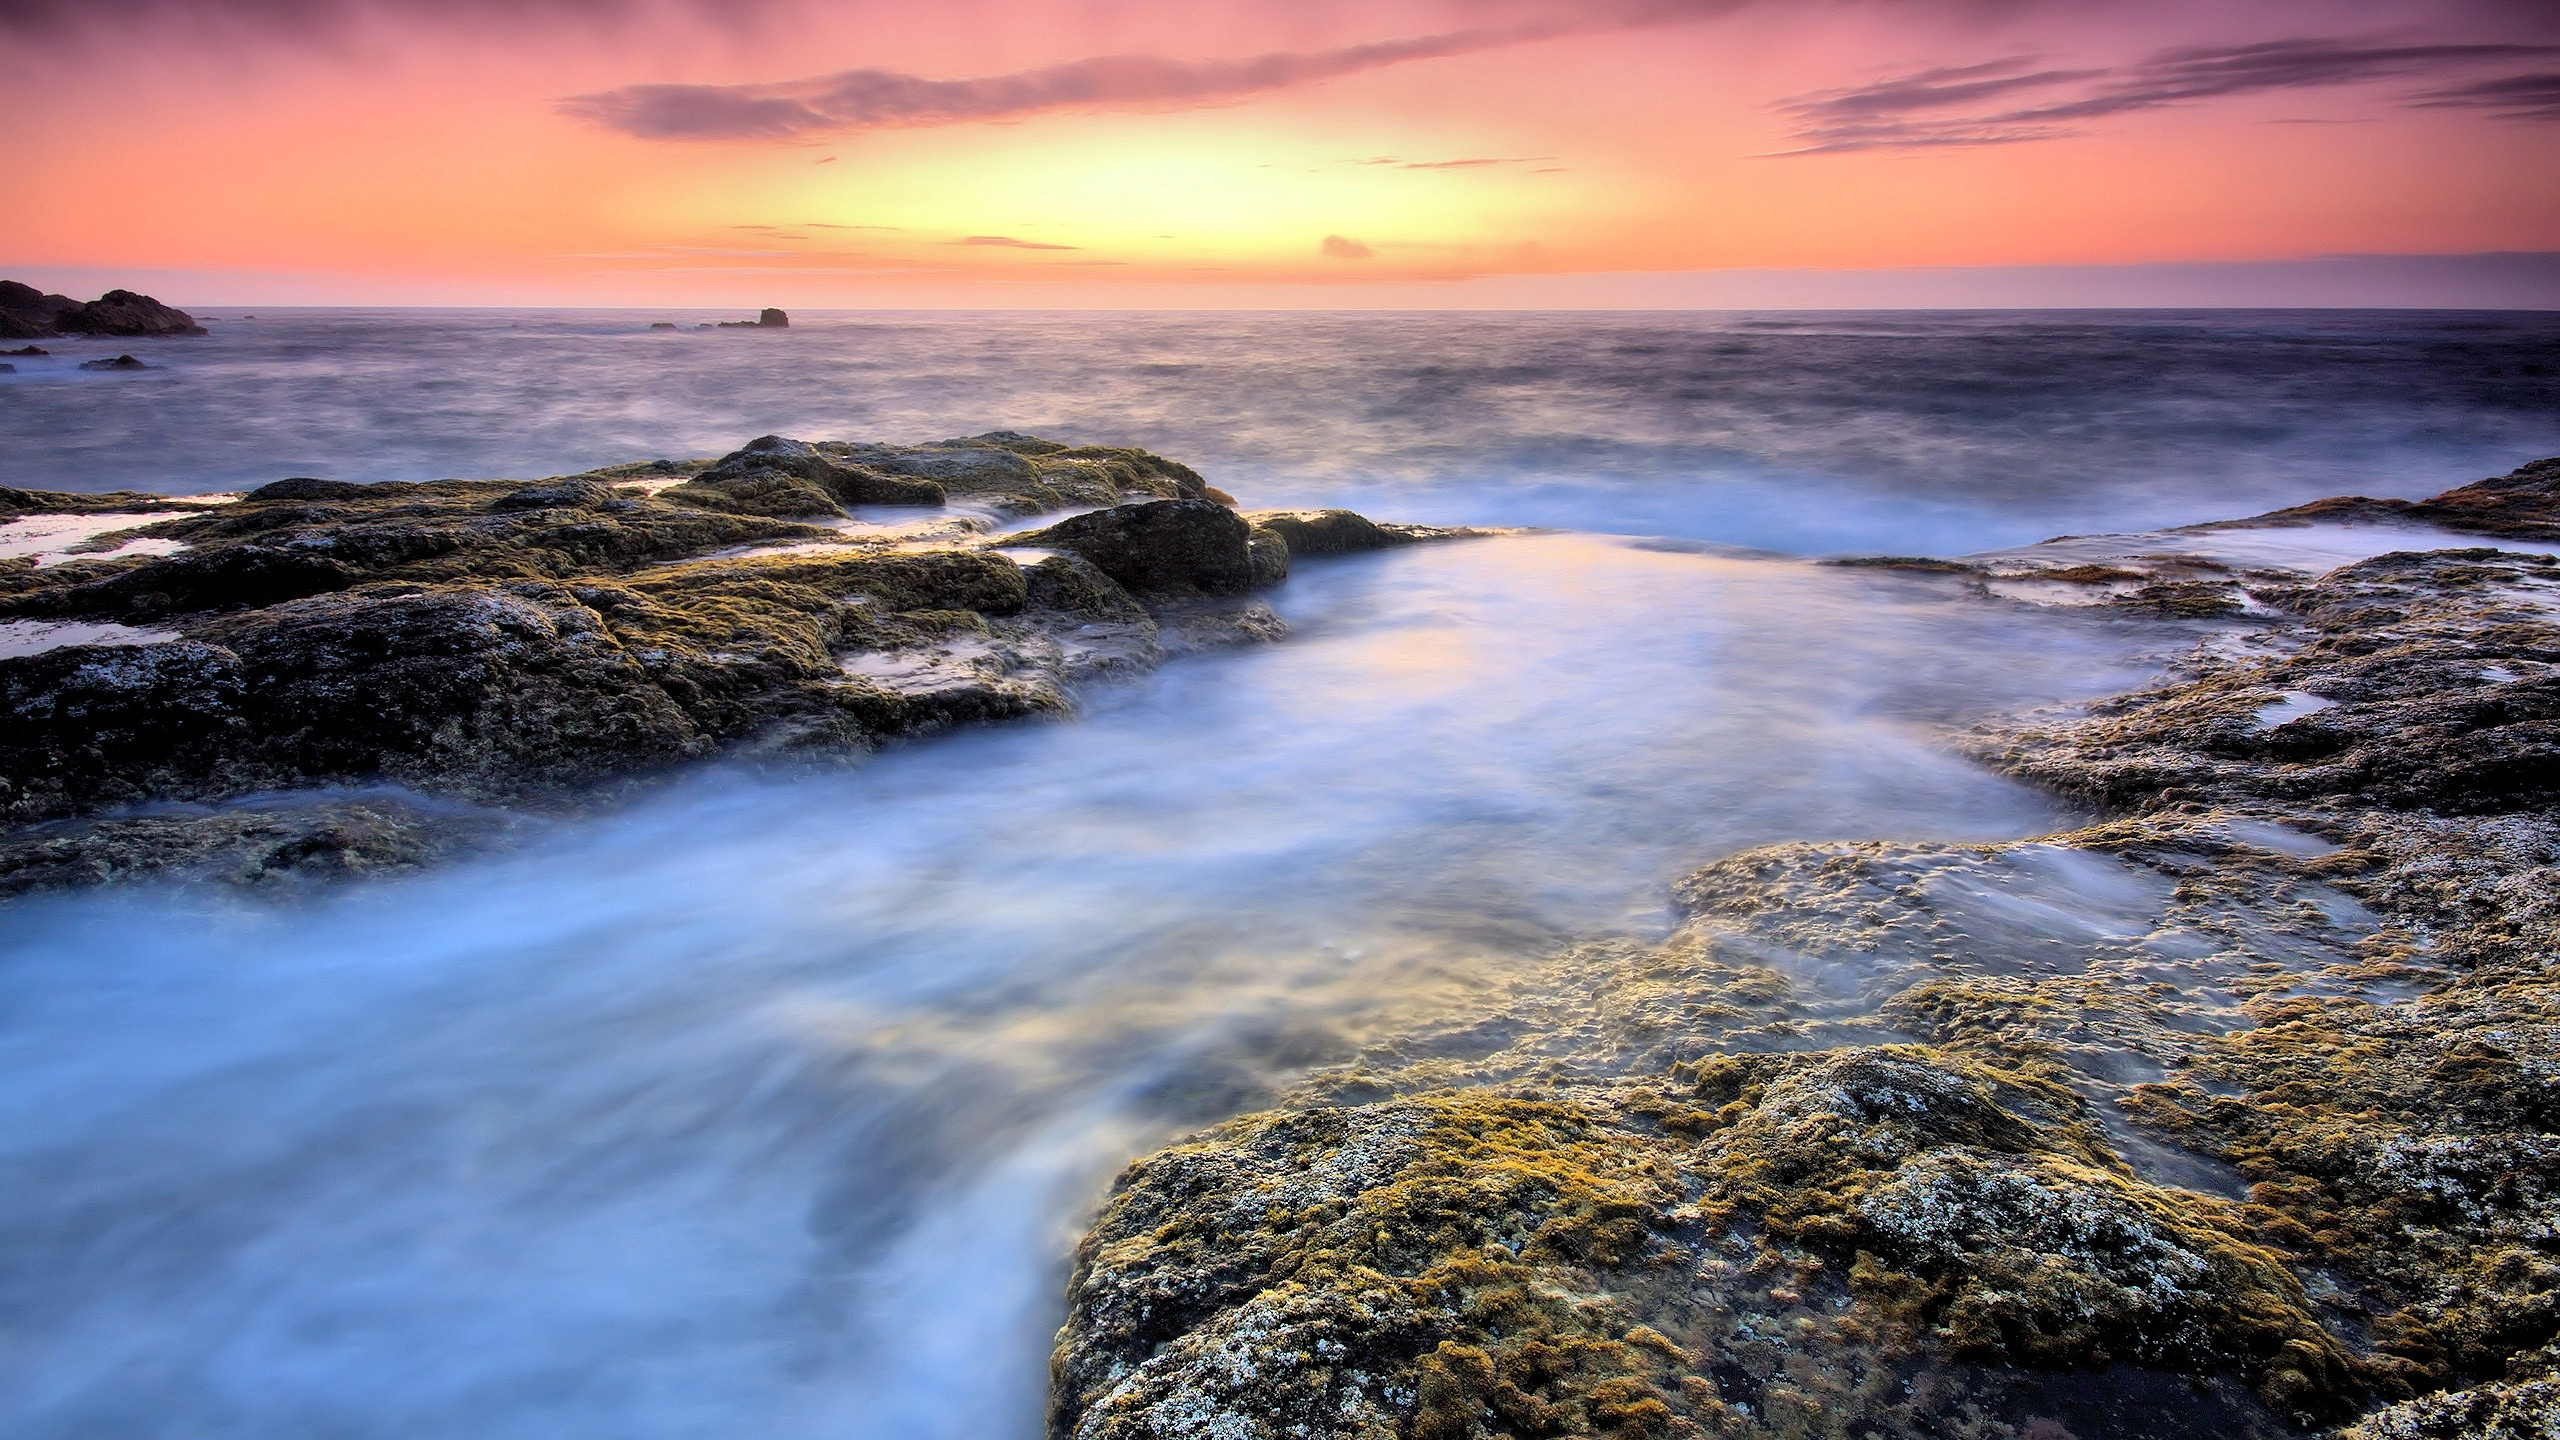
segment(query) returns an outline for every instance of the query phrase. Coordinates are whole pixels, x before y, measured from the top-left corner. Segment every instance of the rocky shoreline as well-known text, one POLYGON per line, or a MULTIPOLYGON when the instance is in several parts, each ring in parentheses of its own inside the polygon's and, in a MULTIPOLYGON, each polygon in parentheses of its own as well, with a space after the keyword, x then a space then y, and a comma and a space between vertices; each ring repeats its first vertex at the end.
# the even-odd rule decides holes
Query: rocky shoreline
POLYGON ((1076 685, 1197 647, 1276 639, 1286 626, 1250 592, 1285 577, 1291 557, 1374 549, 1461 532, 1378 525, 1346 512, 1240 514, 1187 467, 1137 449, 1081 447, 1001 432, 916 447, 762 438, 718 460, 639 463, 539 481, 342 482, 288 478, 237 496, 76 495, 0 489, 0 756, 0 894, 166 874, 252 884, 411 867, 514 833, 529 812, 583 800, 707 757, 856 751, 962 724, 1065 713, 1076 685))
POLYGON ((2560 538, 2560 459, 2423 502, 2345 500, 2153 537, 2074 537, 1988 557, 1867 561, 2010 603, 2097 604, 2217 624, 2165 685, 2062 715, 2026 717, 1963 737, 1984 761, 2087 802, 2085 827, 2008 844, 1790 843, 1720 859, 1675 887, 1685 923, 1662 944, 1600 941, 1567 950, 1492 1005, 1430 1021, 1302 1084, 1281 1109, 1235 1119, 1136 1162, 1120 1177, 1078 1253, 1053 1362, 1053 1437, 1948 1436, 2025 1439, 2337 1435, 2376 1440, 2560 1434, 2560 560, 2515 544, 2560 538), (2404 527, 2336 536, 2339 521, 2404 527))
MULTIPOLYGON (((2560 459, 2421 502, 2345 500, 2148 536, 2070 537, 1982 556, 1851 560, 1979 603, 2099 606, 2181 622, 2203 638, 2156 689, 1959 736, 1978 758, 2085 804, 2088 824, 2006 844, 1791 843, 1718 859, 1674 887, 1683 923, 1664 940, 1593 939, 1303 1079, 1276 1110, 1236 1118, 1132 1164, 1079 1248, 1051 1376, 1054 1437, 1628 1437, 2526 1437, 2560 1430, 2560 815, 2560 559, 2560 459)), ((520 837, 541 818, 711 757, 843 756, 959 725, 1066 713, 1079 686, 1200 647, 1272 640, 1286 627, 1255 595, 1300 560, 1475 533, 1378 524, 1344 511, 1246 513, 1176 461, 1002 432, 911 447, 762 437, 719 459, 652 461, 536 481, 277 482, 235 497, 0 492, 0 895, 150 876, 267 887, 419 866, 520 837)))

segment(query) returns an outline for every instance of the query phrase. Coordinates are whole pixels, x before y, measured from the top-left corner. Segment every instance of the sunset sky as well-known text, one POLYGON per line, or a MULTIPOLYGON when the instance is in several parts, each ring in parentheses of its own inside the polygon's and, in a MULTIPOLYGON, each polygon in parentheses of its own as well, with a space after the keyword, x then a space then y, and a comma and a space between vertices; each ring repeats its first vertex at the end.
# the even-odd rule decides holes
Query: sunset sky
POLYGON ((2560 305, 2560 4, 1841 0, 1837 3, 1223 0, 730 0, 0 0, 0 131, 11 159, 0 273, 86 296, 117 283, 200 302, 930 306, 1262 304, 2050 303, 2082 292, 2163 298, 2560 305))

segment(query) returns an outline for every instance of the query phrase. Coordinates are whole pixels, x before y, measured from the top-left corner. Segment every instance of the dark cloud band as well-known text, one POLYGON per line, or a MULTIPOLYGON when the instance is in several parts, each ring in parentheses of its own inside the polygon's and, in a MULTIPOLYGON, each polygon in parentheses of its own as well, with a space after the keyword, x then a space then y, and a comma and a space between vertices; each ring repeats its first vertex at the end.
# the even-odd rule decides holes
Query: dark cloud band
POLYGON ((171 31, 267 40, 324 36, 355 22, 373 19, 476 25, 532 19, 566 19, 613 24, 663 10, 704 14, 733 13, 742 6, 711 0, 0 0, 0 40, 38 46, 98 39, 123 39, 171 31))
MULTIPOLYGON (((1816 92, 1780 102, 1777 108, 1798 125, 1799 154, 2016 143, 2070 135, 2081 122, 2235 96, 2395 80, 2441 80, 2450 74, 2560 57, 2560 46, 2529 44, 2390 44, 2311 38, 2222 47, 2189 47, 2162 51, 2131 67, 2095 70, 2039 69, 2026 57, 1917 72, 1864 86, 1816 92)), ((2477 108, 2511 119, 2560 119, 2560 76, 2522 75, 2421 92, 2404 102, 2416 106, 2477 108)))
POLYGON ((569 98, 561 109, 623 133, 652 140, 784 139, 869 129, 1005 119, 1070 108, 1165 108, 1212 103, 1420 60, 1476 52, 1557 33, 1551 26, 1462 31, 1310 52, 1278 53, 1237 61, 1188 62, 1144 55, 1101 57, 1004 75, 944 81, 873 68, 796 81, 746 85, 640 84, 569 98))

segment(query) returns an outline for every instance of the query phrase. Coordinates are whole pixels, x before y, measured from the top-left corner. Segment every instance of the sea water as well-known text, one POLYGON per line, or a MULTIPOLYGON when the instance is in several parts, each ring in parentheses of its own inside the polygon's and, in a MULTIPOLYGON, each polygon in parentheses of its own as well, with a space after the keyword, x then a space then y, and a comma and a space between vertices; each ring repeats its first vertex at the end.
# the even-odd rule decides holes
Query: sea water
POLYGON ((2201 520, 2346 489, 2416 495, 2560 449, 2545 322, 2477 317, 1600 317, 831 317, 784 334, 645 332, 642 317, 326 314, 236 323, 149 351, 161 374, 0 376, 7 484, 201 491, 296 471, 354 478, 561 471, 643 455, 713 453, 759 431, 913 439, 1005 426, 1173 452, 1252 503, 1353 499, 1378 515, 1573 527, 1307 564, 1269 597, 1296 633, 1087 692, 1074 720, 992 728, 786 770, 705 765, 600 813, 541 821, 519 847, 424 874, 283 899, 137 885, 0 906, 0 1433, 36 1437, 1034 1437, 1071 1242, 1115 1168, 1157 1144, 1247 1108, 1413 1016, 1446 1013, 1577 937, 1661 934, 1673 878, 1743 846, 1797 838, 2011 838, 2070 821, 2054 800, 1959 759, 1950 732, 1979 719, 2137 684, 2192 628, 1987 602, 1948 580, 1823 566, 1765 548, 1968 550, 2051 532, 2201 520))

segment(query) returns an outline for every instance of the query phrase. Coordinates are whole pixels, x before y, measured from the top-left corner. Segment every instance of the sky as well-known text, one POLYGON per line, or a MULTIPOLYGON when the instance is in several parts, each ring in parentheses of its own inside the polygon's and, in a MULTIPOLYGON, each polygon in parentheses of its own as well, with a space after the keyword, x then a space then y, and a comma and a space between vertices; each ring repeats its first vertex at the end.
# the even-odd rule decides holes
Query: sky
POLYGON ((0 134, 13 172, 0 222, 0 274, 83 296, 124 284, 185 303, 772 305, 811 307, 1431 306, 1580 307, 1958 304, 2433 304, 2560 309, 2560 3, 2545 0, 1582 0, 834 0, 0 0, 0 134))

